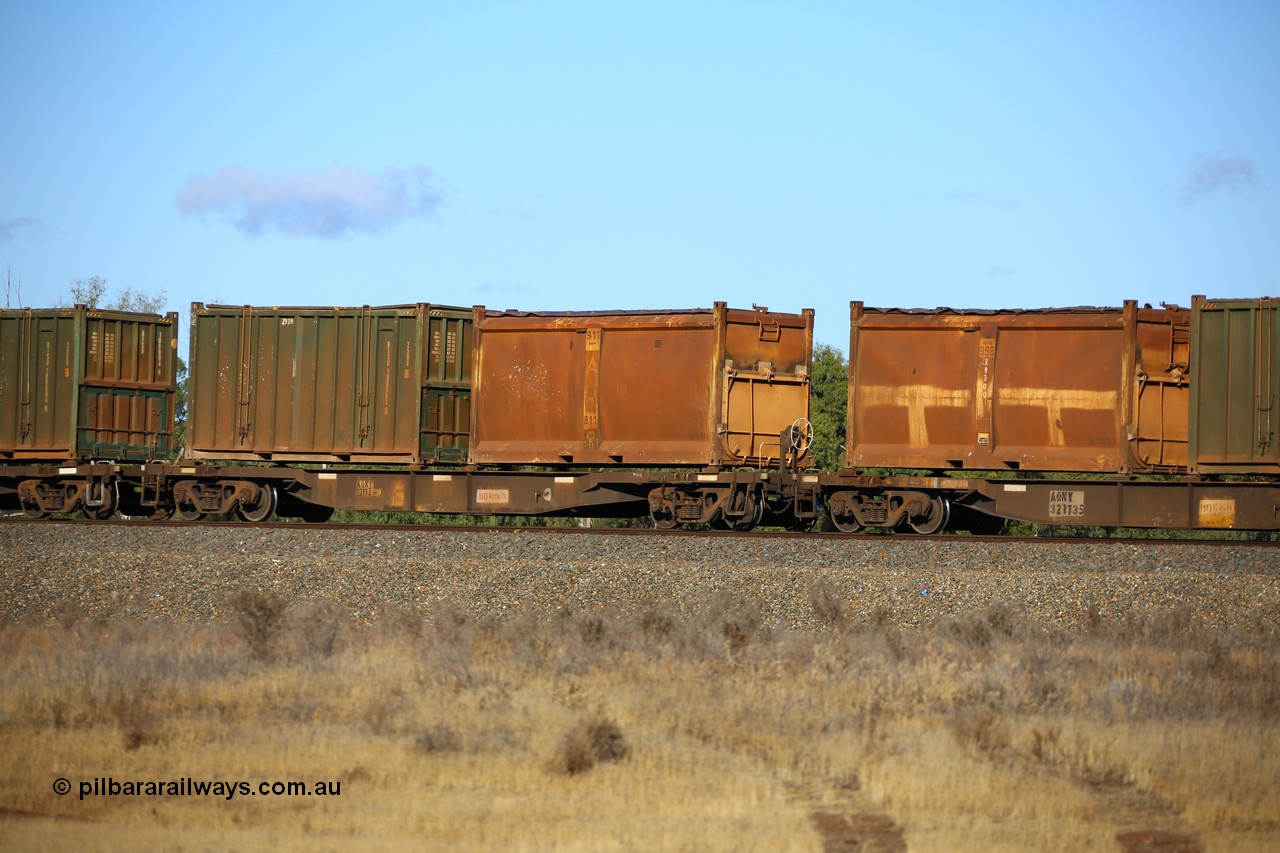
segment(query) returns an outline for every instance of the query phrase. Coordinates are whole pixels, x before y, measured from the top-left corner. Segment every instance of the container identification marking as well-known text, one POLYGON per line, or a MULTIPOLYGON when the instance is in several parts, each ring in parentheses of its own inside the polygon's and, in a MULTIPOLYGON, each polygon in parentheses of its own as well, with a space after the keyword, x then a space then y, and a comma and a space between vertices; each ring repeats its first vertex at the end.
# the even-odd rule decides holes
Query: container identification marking
POLYGON ((381 497, 384 491, 377 486, 374 480, 361 478, 356 480, 355 491, 355 497, 381 497))
POLYGON ((490 488, 486 489, 477 489, 476 494, 476 504, 484 504, 488 505, 503 504, 507 504, 510 502, 509 495, 509 489, 499 489, 490 488))
POLYGON ((1048 515, 1050 519, 1082 518, 1085 514, 1085 495, 1084 491, 1060 490, 1051 490, 1049 494, 1048 515))
POLYGON ((1228 528, 1234 526, 1236 514, 1235 499, 1228 499, 1202 498, 1199 503, 1199 519, 1201 527, 1216 528, 1228 528))

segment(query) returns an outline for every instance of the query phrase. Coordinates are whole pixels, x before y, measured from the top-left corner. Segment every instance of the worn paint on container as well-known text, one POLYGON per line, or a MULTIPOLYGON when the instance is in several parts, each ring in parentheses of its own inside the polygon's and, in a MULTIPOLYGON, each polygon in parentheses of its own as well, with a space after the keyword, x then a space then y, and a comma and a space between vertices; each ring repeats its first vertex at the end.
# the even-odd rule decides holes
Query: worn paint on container
POLYGON ((469 426, 472 350, 472 309, 423 304, 357 308, 214 306, 192 305, 191 383, 189 453, 192 458, 239 460, 447 464, 465 461, 469 426))
POLYGON ((94 310, 82 305, 64 309, 28 309, 0 311, 0 458, 37 461, 88 460, 148 460, 165 458, 172 452, 176 379, 177 315, 94 310))
POLYGON ((1105 472, 1174 472, 1186 470, 1189 342, 1188 311, 1176 307, 1140 308, 1133 301, 1118 309, 1096 308, 990 311, 872 309, 854 301, 851 306, 850 373, 846 462, 850 467, 1105 472))
POLYGON ((489 312, 477 308, 475 386, 471 459, 474 463, 603 465, 718 466, 778 464, 781 431, 808 416, 809 366, 812 354, 813 310, 799 314, 735 309, 718 302, 713 309, 555 313, 489 312))
POLYGON ((1192 394, 1191 435, 1194 470, 1202 474, 1280 474, 1280 443, 1278 439, 1280 383, 1280 302, 1270 298, 1233 299, 1208 299, 1197 295, 1192 301, 1192 394))

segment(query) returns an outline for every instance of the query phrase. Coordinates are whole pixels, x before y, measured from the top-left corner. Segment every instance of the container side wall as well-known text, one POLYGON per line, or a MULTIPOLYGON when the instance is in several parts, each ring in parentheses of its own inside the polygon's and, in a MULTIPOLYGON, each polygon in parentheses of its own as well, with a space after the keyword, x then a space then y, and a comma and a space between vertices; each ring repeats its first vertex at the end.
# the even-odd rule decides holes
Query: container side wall
POLYGON ((598 362, 584 366, 584 389, 589 382, 598 404, 593 406, 589 395, 583 407, 583 428, 591 460, 602 463, 615 462, 690 464, 711 464, 716 409, 712 379, 717 369, 717 343, 711 329, 610 327, 598 331, 598 362), (599 424, 592 437, 592 418, 599 424))
POLYGON ((812 316, 728 311, 720 305, 714 310, 556 314, 492 313, 478 320, 473 434, 470 459, 477 463, 714 466, 744 464, 753 457, 762 437, 777 445, 780 430, 806 415, 812 316))
POLYGON ((1054 329, 1013 326, 999 330, 996 338, 991 440, 991 454, 1005 466, 1036 470, 1121 471, 1125 459, 1121 412, 1127 386, 1122 372, 1125 346, 1123 328, 1100 326, 1054 329))
POLYGON ((482 330, 478 339, 479 352, 476 364, 472 461, 546 463, 569 461, 585 452, 583 433, 583 387, 585 335, 572 328, 514 329, 495 324, 482 330))
POLYGON ((976 406, 977 380, 977 335, 955 326, 878 326, 869 322, 857 328, 856 345, 850 357, 850 420, 847 436, 849 466, 963 467, 977 440, 976 406))
MULTIPOLYGON (((1136 468, 1127 420, 1134 419, 1136 308, 992 312, 867 310, 855 302, 851 307, 850 403, 846 463, 852 467, 1100 472, 1125 472, 1136 468)), ((1176 390, 1149 416, 1154 451, 1161 464, 1175 464, 1182 450, 1171 441, 1165 458, 1162 420, 1179 405, 1176 390)))
MULTIPOLYGON (((424 377, 429 368, 430 311, 456 324, 441 336, 441 371, 452 371, 452 383, 463 396, 469 389, 469 374, 457 366, 464 350, 455 318, 471 316, 469 309, 422 305, 349 308, 272 307, 266 308, 206 307, 199 316, 200 330, 212 329, 220 341, 210 343, 202 333, 193 352, 193 374, 198 376, 199 439, 192 444, 194 457, 250 460, 340 462, 394 462, 439 461, 439 454, 423 454, 424 404, 430 399, 424 377)), ((459 443, 455 423, 447 424, 451 442, 459 443)))
POLYGON ((244 437, 239 434, 238 424, 248 420, 247 401, 249 392, 242 360, 250 331, 240 312, 203 310, 193 305, 189 373, 191 380, 189 405, 188 444, 193 454, 203 450, 245 450, 244 437))
POLYGON ((20 440, 23 401, 22 392, 25 375, 23 369, 26 349, 22 336, 19 316, 11 312, 0 314, 0 453, 13 452, 20 440))

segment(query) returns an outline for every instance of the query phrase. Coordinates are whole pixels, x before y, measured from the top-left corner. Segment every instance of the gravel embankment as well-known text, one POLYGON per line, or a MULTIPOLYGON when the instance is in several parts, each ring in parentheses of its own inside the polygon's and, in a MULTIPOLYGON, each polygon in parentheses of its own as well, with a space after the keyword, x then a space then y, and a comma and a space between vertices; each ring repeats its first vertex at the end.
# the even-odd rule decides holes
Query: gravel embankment
POLYGON ((229 598, 244 587, 269 590, 288 598, 321 598, 340 603, 360 620, 374 619, 385 608, 429 608, 444 601, 482 617, 610 607, 636 616, 655 603, 691 612, 713 600, 751 600, 772 624, 805 627, 813 622, 810 587, 823 578, 855 620, 884 608, 902 625, 919 625, 943 616, 976 612, 998 603, 1045 624, 1076 626, 1091 610, 1106 616, 1184 608, 1212 627, 1276 630, 1280 623, 1280 549, 1243 546, 947 542, 896 539, 810 540, 708 536, 666 537, 561 535, 532 530, 515 534, 407 529, 402 531, 42 525, 0 524, 0 621, 41 621, 68 607, 96 618, 159 618, 193 622, 224 619, 229 598))

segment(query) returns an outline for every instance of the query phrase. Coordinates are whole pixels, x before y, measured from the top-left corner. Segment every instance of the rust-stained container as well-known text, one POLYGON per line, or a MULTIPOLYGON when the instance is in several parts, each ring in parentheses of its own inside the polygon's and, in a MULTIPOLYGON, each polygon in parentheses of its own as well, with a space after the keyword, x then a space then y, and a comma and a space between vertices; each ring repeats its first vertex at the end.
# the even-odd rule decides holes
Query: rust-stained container
POLYGON ((1194 471, 1203 474, 1280 474, 1280 442, 1277 435, 1280 416, 1280 301, 1271 298, 1213 299, 1195 295, 1192 302, 1192 406, 1190 432, 1194 471))
POLYGON ((846 462, 850 467, 1107 472, 1180 472, 1187 468, 1189 312, 1179 307, 1140 308, 1131 300, 1120 309, 1081 308, 1003 311, 907 310, 865 308, 859 301, 851 304, 850 374, 846 462))
POLYGON ((212 306, 195 303, 192 308, 188 457, 196 459, 437 464, 465 461, 470 414, 472 309, 423 304, 359 308, 212 306))
POLYGON ((471 460, 476 463, 687 466, 734 466, 776 464, 780 456, 780 432, 807 416, 813 321, 811 308, 799 314, 733 309, 717 302, 713 309, 562 313, 487 312, 477 307, 475 387, 471 460))
POLYGON ((172 452, 176 372, 177 316, 91 309, 82 305, 64 309, 0 310, 0 459, 38 461, 142 461, 165 458, 172 452))

